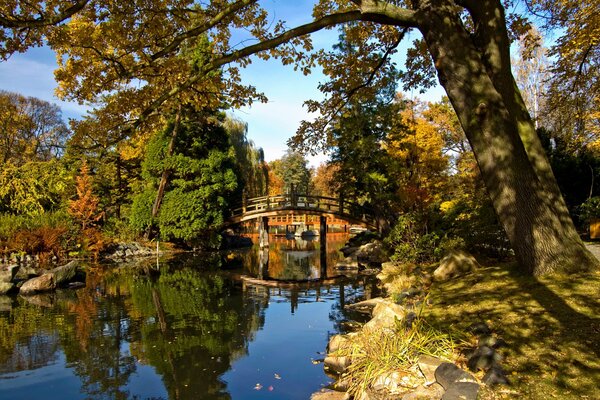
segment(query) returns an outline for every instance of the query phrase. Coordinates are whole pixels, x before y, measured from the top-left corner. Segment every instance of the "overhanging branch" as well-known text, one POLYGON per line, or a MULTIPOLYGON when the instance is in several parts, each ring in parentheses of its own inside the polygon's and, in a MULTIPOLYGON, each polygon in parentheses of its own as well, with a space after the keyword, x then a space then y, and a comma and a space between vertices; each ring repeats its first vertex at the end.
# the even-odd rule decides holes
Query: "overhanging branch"
POLYGON ((58 24, 64 21, 83 9, 90 0, 81 0, 66 9, 58 14, 53 16, 45 17, 41 14, 39 18, 24 18, 22 19, 15 16, 13 19, 0 14, 0 27, 11 29, 24 29, 44 27, 58 24))

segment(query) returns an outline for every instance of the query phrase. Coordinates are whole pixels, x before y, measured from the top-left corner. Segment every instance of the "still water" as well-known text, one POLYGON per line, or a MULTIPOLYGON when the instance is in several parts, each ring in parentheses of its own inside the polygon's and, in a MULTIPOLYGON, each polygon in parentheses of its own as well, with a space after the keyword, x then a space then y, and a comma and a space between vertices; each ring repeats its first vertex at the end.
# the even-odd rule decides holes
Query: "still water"
POLYGON ((311 393, 331 382, 320 362, 330 335, 341 332, 346 318, 344 303, 371 296, 376 289, 373 281, 363 277, 340 277, 333 267, 346 237, 330 235, 326 252, 321 252, 319 243, 298 239, 272 238, 270 250, 261 252, 256 247, 242 251, 203 257, 179 257, 168 260, 143 262, 90 268, 85 288, 30 297, 0 297, 0 399, 308 399, 311 393))

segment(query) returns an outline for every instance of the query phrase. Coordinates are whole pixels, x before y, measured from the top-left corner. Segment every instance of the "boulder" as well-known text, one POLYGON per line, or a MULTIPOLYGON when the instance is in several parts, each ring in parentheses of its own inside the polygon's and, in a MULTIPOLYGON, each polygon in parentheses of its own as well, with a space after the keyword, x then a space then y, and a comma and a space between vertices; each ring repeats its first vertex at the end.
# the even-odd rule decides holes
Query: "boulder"
POLYGON ((342 374, 351 364, 351 357, 345 356, 338 357, 334 356, 327 356, 324 361, 324 366, 328 371, 334 372, 338 374, 342 374))
POLYGON ((54 280, 54 275, 50 273, 34 278, 30 279, 23 284, 20 289, 20 294, 25 295, 29 295, 41 292, 50 291, 56 289, 56 284, 54 280))
POLYGON ((477 382, 474 376, 467 372, 457 367, 454 363, 444 362, 435 370, 435 377, 437 382, 441 385, 447 390, 453 384, 457 382, 470 382, 475 383, 477 382))
POLYGON ((445 281, 451 278, 459 276, 481 267, 474 257, 468 253, 462 250, 458 250, 451 252, 442 259, 438 268, 434 271, 433 276, 436 281, 445 281))
POLYGON ((501 384, 504 385, 508 385, 509 383, 508 379, 505 372, 501 367, 497 365, 493 365, 485 374, 482 380, 483 383, 489 386, 493 386, 501 384))
POLYGON ((435 374, 436 369, 441 365, 444 361, 436 357, 431 356, 427 355, 420 355, 418 361, 418 366, 426 381, 426 385, 432 383, 436 381, 435 374))
POLYGON ((449 386, 451 387, 446 388, 446 391, 440 400, 477 400, 478 393, 480 388, 479 384, 471 382, 456 382, 449 386))
POLYGON ((397 321, 402 321, 405 317, 407 313, 406 309, 400 305, 389 302, 382 302, 375 306, 372 313, 373 318, 363 326, 368 329, 393 329, 396 325, 397 321))
POLYGON ((345 305, 344 309, 351 311, 354 311, 367 314, 371 314, 374 308, 377 304, 386 302, 386 300, 380 297, 370 299, 351 304, 345 305))
POLYGON ((370 265, 380 265, 385 262, 389 260, 389 258, 385 250, 383 243, 377 240, 366 244, 359 247, 357 251, 354 253, 359 263, 370 265))
POLYGON ((344 392, 337 391, 324 389, 322 389, 318 392, 316 392, 311 395, 310 400, 346 400, 350 398, 349 394, 344 392))
POLYGON ((402 396, 401 400, 440 400, 444 394, 444 388, 440 385, 434 382, 432 385, 426 386, 421 385, 415 390, 405 394, 402 396))
POLYGON ((9 293, 10 292, 15 288, 15 284, 11 282, 1 282, 0 280, 0 295, 4 295, 9 293))
POLYGON ((352 259, 352 257, 348 257, 340 261, 335 265, 335 269, 338 270, 344 271, 345 270, 359 270, 359 264, 357 260, 356 259, 352 259))
POLYGON ((358 249, 358 247, 354 246, 345 246, 340 249, 340 251, 344 256, 345 257, 349 257, 355 253, 358 249))
POLYGON ((493 348, 486 346, 480 346, 471 355, 468 360, 467 365, 470 370, 475 372, 479 370, 487 371, 489 369, 498 362, 500 362, 502 359, 501 355, 496 352, 493 348))
POLYGON ((492 334, 492 331, 490 327, 484 322, 479 322, 471 324, 468 328, 468 331, 474 334, 475 335, 488 335, 492 334))
POLYGON ((40 274, 39 270, 36 269, 31 266, 24 266, 24 265, 19 268, 14 277, 15 280, 27 280, 33 277, 39 276, 40 274))
POLYGON ((15 277, 19 271, 20 267, 19 265, 11 265, 1 271, 0 272, 0 282, 2 282, 9 283, 14 281, 15 277))
POLYGON ((341 349, 349 348, 352 343, 350 339, 351 335, 335 335, 330 338, 328 345, 327 352, 330 354, 334 353, 341 349))
POLYGON ((371 386, 375 391, 386 391, 395 394, 404 392, 408 389, 414 388, 418 386, 417 377, 400 371, 390 371, 392 372, 387 372, 380 375, 375 379, 371 386))
POLYGON ((55 268, 48 273, 53 275, 56 287, 69 283, 76 276, 79 263, 78 261, 74 260, 65 265, 55 268))

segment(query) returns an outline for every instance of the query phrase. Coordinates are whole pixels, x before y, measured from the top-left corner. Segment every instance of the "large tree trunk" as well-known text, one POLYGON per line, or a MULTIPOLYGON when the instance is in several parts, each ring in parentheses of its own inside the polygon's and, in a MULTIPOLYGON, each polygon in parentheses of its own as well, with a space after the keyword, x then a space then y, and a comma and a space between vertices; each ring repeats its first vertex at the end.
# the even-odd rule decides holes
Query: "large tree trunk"
POLYGON ((475 154, 483 179, 499 219, 505 230, 520 264, 533 274, 538 275, 555 272, 571 272, 600 266, 598 260, 585 248, 574 227, 530 118, 524 106, 510 69, 506 70, 506 66, 497 69, 493 62, 501 60, 494 57, 506 49, 499 48, 509 41, 497 32, 486 39, 484 31, 481 35, 470 35, 462 24, 451 1, 422 1, 418 23, 432 55, 440 82, 445 89, 475 154), (481 45, 486 47, 482 52, 481 45))

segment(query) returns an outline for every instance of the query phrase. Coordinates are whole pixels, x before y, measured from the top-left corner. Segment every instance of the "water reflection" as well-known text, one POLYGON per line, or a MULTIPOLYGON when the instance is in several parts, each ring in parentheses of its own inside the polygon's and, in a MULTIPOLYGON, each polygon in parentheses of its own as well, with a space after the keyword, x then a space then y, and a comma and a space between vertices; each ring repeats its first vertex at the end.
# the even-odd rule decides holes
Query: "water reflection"
MULTIPOLYGON (((181 258, 161 263, 159 271, 152 259, 146 264, 92 269, 88 275, 86 288, 32 297, 2 298, 0 321, 0 398, 21 399, 77 399, 81 398, 102 399, 199 399, 306 398, 329 380, 321 366, 311 362, 324 349, 329 335, 339 330, 345 317, 344 302, 369 292, 372 284, 364 280, 344 281, 334 285, 316 285, 311 281, 295 288, 267 287, 245 283, 232 278, 236 271, 224 273, 220 268, 220 256, 208 258, 181 258), (261 384, 262 390, 255 390, 257 382, 261 384)), ((313 277, 314 268, 320 268, 313 255, 307 254, 308 262, 297 256, 319 244, 281 242, 284 249, 279 253, 269 250, 268 275, 295 276, 313 277), (281 259, 286 265, 276 264, 281 259)), ((259 270, 258 264, 247 265, 241 273, 259 270)))
POLYGON ((339 250, 347 240, 347 234, 328 234, 326 245, 321 244, 318 239, 280 236, 270 236, 269 247, 262 249, 257 245, 241 252, 244 264, 248 266, 250 274, 264 280, 299 281, 324 279, 329 277, 338 276, 339 272, 335 270, 335 266, 341 257, 339 250))

